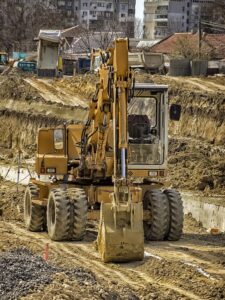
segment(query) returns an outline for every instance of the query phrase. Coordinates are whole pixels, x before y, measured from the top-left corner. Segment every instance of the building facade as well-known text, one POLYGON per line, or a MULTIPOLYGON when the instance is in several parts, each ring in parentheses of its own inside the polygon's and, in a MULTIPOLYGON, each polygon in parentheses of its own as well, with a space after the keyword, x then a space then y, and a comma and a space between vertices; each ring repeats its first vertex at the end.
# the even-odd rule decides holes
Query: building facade
POLYGON ((168 29, 169 33, 180 32, 191 32, 191 31, 195 32, 198 30, 199 22, 200 18, 204 19, 208 19, 208 18, 212 20, 213 16, 212 11, 207 10, 207 6, 209 7, 215 0, 170 0, 169 2, 168 17, 168 29))
POLYGON ((211 10, 206 9, 211 6, 209 5, 213 4, 214 0, 145 0, 144 13, 144 37, 148 39, 160 39, 164 38, 173 33, 180 32, 185 32, 198 31, 199 18, 212 20, 213 15, 211 10))
POLYGON ((167 0, 145 0, 144 7, 144 38, 152 40, 155 39, 161 39, 167 36, 168 34, 168 13, 169 1, 167 0))
POLYGON ((59 9, 64 10, 69 21, 71 26, 77 24, 79 24, 86 28, 90 30, 97 31, 113 29, 115 27, 124 29, 125 28, 129 36, 133 37, 134 33, 135 11, 136 0, 57 0, 57 5, 59 9))

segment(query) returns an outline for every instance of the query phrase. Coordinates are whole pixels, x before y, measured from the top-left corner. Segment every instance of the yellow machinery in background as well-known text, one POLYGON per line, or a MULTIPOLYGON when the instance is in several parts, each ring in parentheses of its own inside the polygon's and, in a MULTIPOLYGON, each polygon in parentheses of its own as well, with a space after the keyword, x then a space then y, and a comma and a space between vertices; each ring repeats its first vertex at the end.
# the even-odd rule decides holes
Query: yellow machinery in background
MULTIPOLYGON (((97 86, 95 95, 91 101, 88 119, 84 125, 67 124, 54 128, 43 128, 39 130, 38 139, 38 147, 36 159, 36 169, 39 179, 32 179, 26 190, 24 200, 24 215, 27 228, 32 231, 39 231, 47 229, 51 239, 56 241, 67 240, 83 240, 87 219, 94 220, 99 219, 99 228, 97 240, 97 247, 104 262, 114 262, 138 260, 142 260, 144 255, 144 239, 149 240, 178 240, 182 234, 183 220, 183 209, 180 194, 176 191, 163 188, 166 174, 168 145, 168 127, 169 109, 167 93, 167 86, 147 83, 136 83, 133 74, 128 65, 128 39, 117 39, 114 43, 114 47, 107 50, 104 55, 104 59, 99 70, 99 82, 97 86), (45 181, 46 175, 50 176, 51 180, 45 181)), ((170 113, 171 119, 179 119, 179 108, 173 105, 170 113)))

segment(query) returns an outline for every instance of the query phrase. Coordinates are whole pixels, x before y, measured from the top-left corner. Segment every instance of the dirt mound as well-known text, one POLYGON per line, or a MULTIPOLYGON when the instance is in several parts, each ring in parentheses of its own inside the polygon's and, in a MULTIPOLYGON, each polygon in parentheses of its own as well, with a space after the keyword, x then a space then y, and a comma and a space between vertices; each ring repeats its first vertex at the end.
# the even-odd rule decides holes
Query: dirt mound
POLYGON ((222 147, 215 147, 203 141, 185 138, 171 138, 169 145, 169 157, 168 161, 169 165, 169 169, 168 174, 174 188, 178 188, 203 191, 208 194, 213 191, 215 193, 224 193, 225 181, 225 153, 222 147))
POLYGON ((97 76, 93 74, 86 74, 84 75, 78 75, 74 77, 70 78, 64 78, 59 80, 55 80, 53 84, 55 86, 64 90, 73 95, 80 95, 88 100, 92 98, 95 92, 96 87, 96 83, 99 81, 98 76, 97 76))
POLYGON ((1 82, 0 95, 0 99, 5 99, 24 100, 33 100, 42 101, 43 99, 37 91, 24 81, 23 75, 22 77, 21 74, 15 73, 17 74, 10 74, 9 76, 5 77, 3 81, 1 82))
POLYGON ((182 105, 182 113, 180 123, 174 122, 170 122, 170 131, 172 135, 176 133, 182 136, 187 136, 203 139, 215 145, 224 145, 225 127, 225 121, 224 116, 225 112, 224 91, 224 85, 214 86, 213 80, 209 79, 171 77, 167 76, 151 76, 150 78, 156 83, 169 85, 169 99, 170 103, 176 103, 182 105))
MULTIPOLYGON (((168 260, 152 258, 147 261, 143 266, 138 267, 138 271, 146 271, 147 268, 151 273, 155 281, 160 282, 165 282, 172 287, 174 284, 179 286, 180 289, 187 291, 190 291, 185 295, 191 298, 192 300, 191 295, 198 295, 202 299, 223 299, 225 296, 225 285, 221 282, 217 282, 216 278, 210 275, 197 265, 188 261, 181 261, 176 262, 168 260), (206 286, 210 286, 210 288, 206 288, 206 286), (192 282, 192 284, 189 283, 192 282)), ((168 299, 179 299, 177 298, 172 298, 172 294, 168 299)))
POLYGON ((24 187, 20 185, 18 186, 18 190, 17 192, 17 187, 15 183, 8 182, 1 180, 0 183, 0 211, 1 209, 2 213, 0 216, 0 220, 9 221, 17 221, 22 222, 23 220, 23 207, 24 187))

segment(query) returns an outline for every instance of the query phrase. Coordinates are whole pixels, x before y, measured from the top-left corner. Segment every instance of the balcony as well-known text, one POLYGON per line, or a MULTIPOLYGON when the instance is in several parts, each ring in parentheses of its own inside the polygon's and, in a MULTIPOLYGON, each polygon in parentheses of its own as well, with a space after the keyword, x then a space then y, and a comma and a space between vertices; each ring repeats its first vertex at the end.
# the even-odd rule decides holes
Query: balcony
POLYGON ((161 22, 168 22, 168 18, 155 18, 153 19, 156 23, 161 22))

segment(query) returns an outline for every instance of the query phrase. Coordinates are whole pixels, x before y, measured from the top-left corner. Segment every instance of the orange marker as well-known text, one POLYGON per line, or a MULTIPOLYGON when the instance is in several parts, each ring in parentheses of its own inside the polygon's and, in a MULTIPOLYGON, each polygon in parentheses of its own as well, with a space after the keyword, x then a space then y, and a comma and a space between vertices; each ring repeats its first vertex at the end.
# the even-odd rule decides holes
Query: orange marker
POLYGON ((49 257, 49 245, 50 244, 46 243, 43 257, 44 260, 47 261, 49 257))

